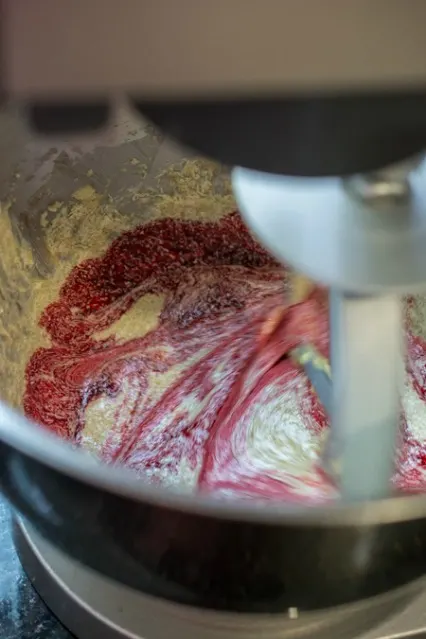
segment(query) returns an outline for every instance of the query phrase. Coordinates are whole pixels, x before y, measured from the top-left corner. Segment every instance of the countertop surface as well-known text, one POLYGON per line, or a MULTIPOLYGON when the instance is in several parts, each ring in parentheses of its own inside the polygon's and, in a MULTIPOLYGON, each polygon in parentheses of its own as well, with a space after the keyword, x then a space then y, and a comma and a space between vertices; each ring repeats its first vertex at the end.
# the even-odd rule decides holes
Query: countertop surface
POLYGON ((0 496, 0 639, 72 639, 72 635, 66 631, 45 606, 31 585, 22 568, 13 545, 11 511, 4 499, 0 496))

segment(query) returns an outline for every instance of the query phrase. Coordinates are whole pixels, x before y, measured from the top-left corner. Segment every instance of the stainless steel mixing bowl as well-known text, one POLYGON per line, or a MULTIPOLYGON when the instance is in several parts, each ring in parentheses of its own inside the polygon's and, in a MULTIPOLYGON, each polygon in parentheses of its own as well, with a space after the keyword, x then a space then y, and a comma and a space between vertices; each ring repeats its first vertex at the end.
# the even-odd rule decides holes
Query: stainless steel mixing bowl
MULTIPOLYGON (((283 614, 283 632, 288 632, 287 616, 308 619, 305 629, 320 620, 323 628, 348 622, 363 627, 392 610, 417 587, 426 567, 426 499, 422 496, 391 498, 380 502, 310 508, 291 506, 285 503, 256 503, 222 500, 211 495, 191 494, 153 486, 126 470, 105 465, 31 423, 20 413, 25 363, 33 347, 39 308, 34 302, 34 292, 42 287, 57 291, 60 275, 83 257, 99 253, 123 229, 133 227, 153 214, 152 199, 145 197, 148 189, 158 188, 157 177, 164 168, 190 155, 164 139, 151 127, 118 110, 110 129, 92 142, 74 141, 66 146, 56 141, 33 141, 16 112, 3 113, 0 120, 1 142, 0 182, 2 206, 0 220, 0 391, 0 487, 17 509, 46 538, 88 566, 131 587, 177 602, 222 611, 283 614), (84 205, 70 225, 47 240, 45 228, 61 215, 61 208, 72 202, 76 189, 90 185, 99 195, 97 206, 84 205), (108 204, 116 213, 106 219, 99 202, 108 204)), ((214 177, 210 191, 219 198, 214 206, 233 207, 225 169, 209 165, 214 177)), ((203 189, 199 189, 198 200, 190 197, 181 206, 194 214, 203 201, 203 189)), ((173 194, 173 181, 162 181, 163 192, 173 194)))

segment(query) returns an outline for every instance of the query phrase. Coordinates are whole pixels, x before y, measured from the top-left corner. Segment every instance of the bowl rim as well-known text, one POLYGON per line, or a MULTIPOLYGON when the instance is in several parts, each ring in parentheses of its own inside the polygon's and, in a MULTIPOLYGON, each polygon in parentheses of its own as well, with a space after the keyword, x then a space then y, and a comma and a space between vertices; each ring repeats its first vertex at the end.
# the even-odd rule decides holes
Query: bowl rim
POLYGON ((226 499, 217 495, 204 493, 191 494, 168 487, 155 486, 128 469, 108 465, 44 429, 4 403, 0 401, 0 440, 9 447, 49 468, 95 488, 133 501, 146 503, 193 515, 198 515, 219 519, 267 525, 295 526, 300 525, 326 527, 357 527, 396 523, 426 517, 426 495, 421 494, 396 496, 374 501, 349 503, 338 501, 324 505, 310 506, 263 500, 226 499))

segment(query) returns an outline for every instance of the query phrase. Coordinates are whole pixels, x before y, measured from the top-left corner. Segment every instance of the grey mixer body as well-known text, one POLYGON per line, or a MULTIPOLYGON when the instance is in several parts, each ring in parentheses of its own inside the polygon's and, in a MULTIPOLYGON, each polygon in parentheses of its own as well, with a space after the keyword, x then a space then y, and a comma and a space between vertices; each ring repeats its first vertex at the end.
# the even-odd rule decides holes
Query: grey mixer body
POLYGON ((368 605, 355 603, 318 614, 305 613, 293 605, 280 614, 235 614, 180 605, 146 595, 137 590, 130 589, 83 566, 47 542, 30 527, 18 521, 15 526, 15 542, 19 557, 30 579, 48 606, 78 639, 167 639, 172 634, 177 639, 252 639, 260 636, 266 639, 286 639, 315 637, 321 639, 404 639, 411 637, 422 639, 426 636, 426 594, 417 583, 369 601, 368 605))
MULTIPOLYGON (((390 485, 398 426, 399 392, 404 356, 402 337, 402 294, 425 288, 426 170, 421 155, 426 144, 426 4, 401 0, 310 3, 309 9, 297 0, 219 0, 208 4, 194 1, 121 2, 118 16, 115 5, 97 0, 71 4, 63 0, 42 0, 30 3, 3 0, 1 87, 3 97, 18 102, 33 131, 66 138, 103 129, 111 116, 111 96, 119 95, 178 141, 236 168, 232 177, 241 213, 254 233, 277 257, 330 288, 332 393, 330 447, 324 463, 336 467, 343 500, 330 508, 314 509, 210 503, 203 497, 185 497, 149 491, 108 470, 88 466, 58 443, 49 441, 6 407, 0 407, 0 437, 4 462, 2 489, 39 532, 83 563, 128 587, 183 604, 237 613, 274 613, 293 610, 332 612, 337 621, 340 607, 360 601, 365 609, 382 610, 380 596, 397 597, 425 574, 426 500, 422 497, 392 497, 390 485), (154 519, 173 524, 174 535, 167 535, 168 551, 154 563, 137 540, 152 535, 149 522, 154 519), (178 567, 190 556, 181 546, 196 530, 210 536, 215 566, 194 543, 188 571, 178 567), (35 486, 44 500, 30 502, 23 488, 22 476, 35 486), (80 527, 65 528, 77 506, 80 527), (291 557, 293 544, 301 555, 296 566, 291 557), (358 476, 359 459, 364 461, 363 477, 358 476), (230 570, 218 570, 220 557, 230 570), (113 517, 120 511, 123 528, 113 517), (53 520, 46 504, 56 512, 53 520)), ((351 619, 343 635, 367 632, 351 619)))

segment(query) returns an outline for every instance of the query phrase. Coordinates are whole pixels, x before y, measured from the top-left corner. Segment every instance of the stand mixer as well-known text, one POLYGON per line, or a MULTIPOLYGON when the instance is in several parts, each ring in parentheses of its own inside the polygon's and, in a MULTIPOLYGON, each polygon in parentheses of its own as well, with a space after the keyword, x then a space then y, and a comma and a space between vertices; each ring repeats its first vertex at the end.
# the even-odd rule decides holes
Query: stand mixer
MULTIPOLYGON (((126 101, 177 140, 234 167, 231 180, 240 210, 251 231, 278 259, 330 289, 332 397, 331 430, 324 456, 325 469, 337 477, 343 500, 349 504, 390 497, 399 422, 399 398, 404 362, 402 297, 426 288, 426 162, 421 155, 426 144, 426 41, 422 30, 426 20, 426 4, 394 0, 374 3, 360 0, 344 4, 333 0, 306 8, 296 0, 267 1, 221 0, 209 5, 194 0, 120 3, 120 9, 100 0, 71 5, 64 0, 41 0, 30 3, 9 1, 4 5, 4 94, 23 103, 27 120, 37 133, 65 136, 93 132, 107 124, 110 111, 109 95, 126 93, 126 101)), ((373 634, 378 637, 402 636, 421 631, 421 623, 412 625, 412 613, 409 624, 373 634)), ((18 545, 25 560, 30 544, 39 549, 46 542, 25 532, 18 545)), ((48 546, 41 551, 61 564, 48 546)), ((415 610, 424 608, 420 599, 415 610)))

